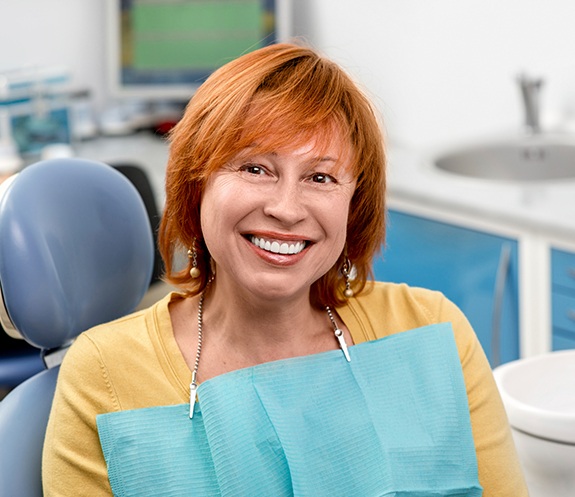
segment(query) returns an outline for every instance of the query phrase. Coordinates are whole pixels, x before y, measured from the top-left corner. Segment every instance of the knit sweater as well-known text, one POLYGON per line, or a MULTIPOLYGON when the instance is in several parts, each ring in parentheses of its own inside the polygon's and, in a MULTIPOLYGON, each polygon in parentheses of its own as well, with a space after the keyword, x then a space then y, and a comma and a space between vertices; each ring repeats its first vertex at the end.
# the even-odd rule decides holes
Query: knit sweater
MULTIPOLYGON (((189 388, 191 373, 174 338, 168 304, 182 296, 172 293, 151 307, 112 322, 98 326, 81 334, 71 347, 61 367, 46 436, 43 459, 43 483, 46 496, 97 496, 111 495, 106 466, 101 450, 96 424, 96 414, 189 402, 189 388)), ((438 292, 387 283, 375 283, 372 287, 353 298, 337 310, 356 344, 431 324, 446 322, 452 323, 466 387, 480 480, 485 497, 522 497, 528 495, 501 400, 486 357, 469 323, 457 307, 438 292)))

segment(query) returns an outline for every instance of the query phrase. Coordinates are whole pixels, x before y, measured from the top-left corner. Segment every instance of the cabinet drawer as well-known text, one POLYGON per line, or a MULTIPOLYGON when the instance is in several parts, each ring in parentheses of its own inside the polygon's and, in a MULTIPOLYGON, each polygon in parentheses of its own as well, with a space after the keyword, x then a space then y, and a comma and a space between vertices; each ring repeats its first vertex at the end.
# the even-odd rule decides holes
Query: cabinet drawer
POLYGON ((571 253, 553 249, 551 253, 552 281, 553 288, 554 287, 558 286, 571 289, 575 292, 575 253, 571 253))
POLYGON ((560 328, 575 333, 575 296, 565 295, 560 293, 554 292, 552 298, 552 316, 553 328, 560 328))

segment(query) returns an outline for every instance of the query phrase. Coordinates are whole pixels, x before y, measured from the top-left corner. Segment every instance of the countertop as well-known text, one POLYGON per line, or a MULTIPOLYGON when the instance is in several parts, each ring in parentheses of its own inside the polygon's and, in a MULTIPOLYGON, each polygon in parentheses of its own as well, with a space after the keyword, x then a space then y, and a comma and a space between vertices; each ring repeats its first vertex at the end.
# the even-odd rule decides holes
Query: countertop
POLYGON ((429 152, 419 152, 401 147, 390 147, 388 151, 388 196, 391 206, 395 200, 403 200, 458 213, 510 226, 533 230, 549 236, 571 236, 575 244, 575 179, 543 182, 511 182, 470 178, 442 171, 433 166, 433 158, 438 154, 429 152))

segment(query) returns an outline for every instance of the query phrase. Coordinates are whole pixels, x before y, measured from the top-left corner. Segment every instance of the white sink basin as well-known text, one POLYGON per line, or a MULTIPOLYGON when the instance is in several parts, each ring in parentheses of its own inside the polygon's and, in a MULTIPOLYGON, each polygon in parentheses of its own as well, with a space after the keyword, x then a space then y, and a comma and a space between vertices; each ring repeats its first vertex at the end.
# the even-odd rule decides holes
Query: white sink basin
POLYGON ((504 364, 493 371, 512 427, 534 436, 575 445, 575 349, 545 354, 504 364))
POLYGON ((534 135, 473 145, 450 151, 438 157, 434 162, 434 166, 440 170, 457 175, 490 180, 530 182, 553 181, 569 179, 575 179, 575 141, 564 138, 545 135, 534 135))

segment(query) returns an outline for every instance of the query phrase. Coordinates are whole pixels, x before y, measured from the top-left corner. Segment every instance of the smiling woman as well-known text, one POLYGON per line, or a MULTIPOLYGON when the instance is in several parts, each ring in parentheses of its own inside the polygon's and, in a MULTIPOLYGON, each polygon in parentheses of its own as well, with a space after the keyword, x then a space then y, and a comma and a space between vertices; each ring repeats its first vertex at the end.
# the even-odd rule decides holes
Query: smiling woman
MULTIPOLYGON (((166 198, 166 210, 174 215, 165 218, 160 234, 164 259, 170 262, 179 246, 190 247, 196 239, 199 264, 204 268, 209 268, 210 254, 204 245, 197 208, 208 178, 214 172, 236 159, 236 167, 257 165, 261 174, 267 171, 261 164, 251 164, 258 155, 273 157, 277 152, 305 147, 314 148, 306 158, 315 183, 323 172, 320 166, 331 161, 330 170, 346 169, 358 183, 349 211, 347 255, 354 262, 358 276, 354 284, 358 291, 362 289, 370 272, 372 257, 382 244, 384 233, 385 156, 381 131, 375 112, 369 102, 353 81, 334 63, 318 56, 307 48, 290 45, 276 45, 247 55, 230 63, 219 70, 199 90, 190 103, 183 118, 172 134, 171 152, 167 177, 167 191, 175 194, 166 198)), ((312 300, 317 306, 342 304, 341 294, 336 290, 342 285, 338 268, 334 266, 312 289, 312 300)), ((186 270, 176 275, 169 266, 167 273, 173 282, 180 285, 185 284, 193 295, 203 291, 209 278, 209 271, 204 270, 200 280, 191 280, 186 270)), ((339 266, 343 263, 343 252, 339 266)))
POLYGON ((84 332, 70 349, 62 365, 45 444, 43 466, 45 495, 76 495, 79 487, 89 496, 109 495, 280 496, 311 495, 320 497, 394 495, 527 496, 506 418, 487 360, 468 321, 452 303, 436 292, 369 280, 372 259, 385 238, 385 157, 382 134, 373 108, 356 83, 338 66, 307 47, 280 43, 245 55, 216 71, 192 98, 180 123, 173 129, 166 178, 166 202, 158 239, 166 270, 165 279, 181 288, 145 310, 84 332), (177 264, 187 252, 188 265, 177 264))

